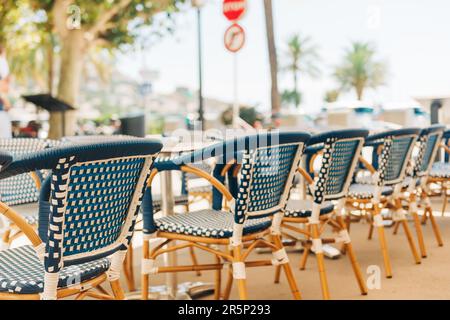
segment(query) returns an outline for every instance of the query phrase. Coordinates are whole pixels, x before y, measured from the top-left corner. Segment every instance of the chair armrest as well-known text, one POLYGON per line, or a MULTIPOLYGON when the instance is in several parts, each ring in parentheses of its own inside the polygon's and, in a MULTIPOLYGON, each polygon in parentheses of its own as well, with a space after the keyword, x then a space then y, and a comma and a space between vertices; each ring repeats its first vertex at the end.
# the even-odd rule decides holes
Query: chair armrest
MULTIPOLYGON (((230 201, 234 199, 229 190, 217 179, 210 174, 198 168, 192 166, 186 165, 182 165, 177 168, 173 167, 171 170, 178 170, 184 172, 193 174, 208 181, 224 196, 227 201, 230 201)), ((152 182, 154 178, 159 172, 169 170, 169 166, 160 166, 160 169, 163 168, 163 170, 159 170, 155 167, 150 174, 147 184, 147 187, 151 187, 152 182)))
POLYGON ((359 160, 366 168, 367 169, 369 170, 371 174, 375 174, 377 172, 376 170, 364 157, 360 156, 359 155, 359 160))
POLYGON ((0 214, 4 215, 8 219, 16 225, 26 236, 30 240, 34 247, 36 247, 42 244, 42 241, 33 228, 27 223, 23 217, 8 206, 0 201, 0 214))
POLYGON ((306 170, 301 167, 300 167, 297 169, 299 173, 303 176, 308 183, 308 184, 312 185, 314 184, 314 180, 313 179, 310 175, 310 174, 307 173, 306 170))
POLYGON ((448 145, 443 144, 442 143, 440 147, 444 149, 444 151, 448 154, 450 154, 450 147, 446 146, 448 145))

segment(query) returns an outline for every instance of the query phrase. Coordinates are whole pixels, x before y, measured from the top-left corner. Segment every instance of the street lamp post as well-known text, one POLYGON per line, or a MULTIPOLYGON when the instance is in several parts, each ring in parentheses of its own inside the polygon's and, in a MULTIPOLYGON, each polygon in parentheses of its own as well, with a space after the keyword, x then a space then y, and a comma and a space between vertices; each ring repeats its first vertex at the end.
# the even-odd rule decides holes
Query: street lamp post
POLYGON ((198 110, 200 126, 201 130, 204 130, 204 109, 203 88, 202 65, 202 48, 201 25, 201 8, 205 2, 202 0, 191 0, 192 6, 196 8, 197 14, 197 22, 198 44, 198 78, 199 82, 198 99, 198 110))

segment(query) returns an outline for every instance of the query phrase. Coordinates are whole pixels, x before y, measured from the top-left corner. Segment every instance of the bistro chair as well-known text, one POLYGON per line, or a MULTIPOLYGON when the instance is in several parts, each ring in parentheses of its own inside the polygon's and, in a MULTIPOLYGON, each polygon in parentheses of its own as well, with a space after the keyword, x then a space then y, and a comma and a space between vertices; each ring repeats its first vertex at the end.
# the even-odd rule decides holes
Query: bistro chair
MULTIPOLYGON (((39 195, 41 180, 49 173, 44 170, 36 172, 31 172, 0 180, 0 200, 9 206, 11 206, 22 212, 27 211, 23 216, 26 222, 37 229, 38 217, 36 211, 39 195)), ((0 140, 0 149, 8 152, 15 157, 33 153, 48 148, 58 145, 58 141, 32 138, 4 138, 0 140)), ((5 219, 1 219, 5 230, 3 230, 1 248, 7 248, 13 240, 24 234, 16 226, 5 219)))
POLYGON ((217 144, 178 158, 156 163, 152 177, 157 171, 170 170, 178 170, 193 173, 211 182, 214 188, 221 192, 228 204, 228 210, 209 209, 189 212, 188 214, 174 215, 158 219, 154 219, 151 207, 151 192, 147 189, 144 205, 144 235, 142 273, 142 299, 148 299, 149 274, 203 270, 216 270, 215 299, 229 298, 233 280, 238 283, 239 299, 247 299, 246 276, 246 267, 282 265, 294 297, 299 300, 300 296, 287 256, 280 238, 280 224, 295 172, 299 164, 304 145, 311 135, 304 133, 287 133, 271 132, 252 136, 243 137, 217 144), (226 165, 235 161, 241 166, 237 178, 238 184, 236 197, 217 179, 205 172, 189 165, 199 160, 204 160, 211 157, 216 158, 217 163, 226 165), (194 247, 213 254, 216 262, 212 264, 207 264, 176 266, 156 266, 155 259, 162 254, 190 247, 194 247), (249 254, 258 246, 269 247, 273 252, 273 260, 248 261, 249 254), (221 296, 221 271, 226 263, 231 263, 225 290, 221 296), (150 239, 156 237, 166 240, 161 244, 150 249, 150 239), (168 243, 182 240, 181 244, 165 248, 168 243), (216 246, 227 246, 228 250, 221 250, 216 246), (263 238, 270 235, 269 241, 263 238))
MULTIPOLYGON (((367 289, 342 215, 346 196, 365 138, 368 134, 368 130, 343 130, 327 132, 314 136, 308 141, 308 146, 304 153, 308 155, 313 155, 307 163, 310 174, 300 166, 298 170, 307 183, 308 190, 313 199, 297 200, 289 200, 282 223, 282 229, 306 236, 307 240, 302 242, 304 250, 301 262, 301 269, 305 268, 308 255, 312 251, 315 255, 317 260, 323 298, 328 300, 330 296, 324 262, 324 256, 321 243, 344 243, 360 290, 363 295, 367 295, 367 289), (324 238, 323 233, 327 225, 332 227, 338 234, 335 238, 324 238), (314 170, 313 165, 319 154, 321 158, 318 176, 310 175, 314 170), (305 224, 305 228, 298 228, 299 223, 305 224)), ((279 267, 277 267, 276 282, 279 282, 279 267)))
MULTIPOLYGON (((61 143, 65 145, 84 144, 103 142, 120 141, 124 141, 132 139, 141 139, 141 138, 128 135, 118 134, 112 135, 97 135, 75 136, 66 136, 61 139, 61 143)), ((127 285, 128 291, 132 292, 135 291, 135 282, 133 264, 133 260, 134 250, 131 244, 128 249, 126 258, 124 262, 123 269, 124 274, 127 285)), ((176 206, 184 207, 187 212, 189 203, 187 194, 182 193, 182 194, 175 196, 174 200, 176 206)), ((161 211, 161 195, 155 195, 153 198, 153 207, 155 212, 161 211)), ((142 216, 139 216, 136 222, 138 226, 142 220, 142 216)), ((135 232, 142 231, 141 229, 135 227, 135 232)))
MULTIPOLYGON (((403 213, 402 208, 397 205, 390 205, 391 198, 397 199, 401 191, 402 184, 406 176, 406 169, 419 133, 421 129, 415 128, 405 128, 407 129, 393 130, 372 135, 366 138, 365 147, 372 148, 372 164, 362 157, 359 159, 370 174, 361 179, 355 178, 356 182, 351 184, 347 195, 346 206, 349 211, 358 211, 369 214, 370 223, 369 239, 371 239, 374 227, 378 230, 378 234, 385 270, 386 278, 392 278, 392 270, 388 252, 384 229, 384 221, 381 212, 384 207, 394 209, 393 220, 399 222, 403 227, 415 261, 418 265, 420 262, 420 257, 414 244, 414 242, 406 217, 403 213)), ((351 221, 350 214, 347 220, 349 226, 351 221)))
MULTIPOLYGON (((422 258, 426 258, 427 256, 420 219, 418 213, 419 201, 423 206, 424 213, 421 221, 425 222, 429 217, 439 246, 443 245, 441 234, 432 212, 431 202, 428 193, 427 182, 430 170, 434 162, 439 149, 439 146, 445 127, 440 125, 434 125, 421 130, 417 142, 417 153, 413 155, 409 170, 409 174, 404 181, 402 186, 405 194, 395 199, 398 208, 404 208, 403 202, 405 202, 408 209, 407 213, 413 218, 421 254, 422 258)), ((396 221, 394 232, 395 234, 401 222, 396 221)), ((399 214, 405 214, 404 211, 399 214)))
POLYGON ((0 180, 29 172, 44 170, 51 170, 51 174, 43 182, 40 194, 39 207, 39 236, 34 230, 16 211, 4 203, 0 203, 0 213, 15 223, 24 233, 33 244, 0 251, 0 299, 39 299, 50 300, 72 296, 79 300, 88 297, 103 299, 123 299, 124 295, 119 282, 122 264, 134 230, 135 222, 154 158, 162 147, 160 142, 141 139, 136 140, 96 143, 57 147, 14 158, 13 162, 0 170, 0 180), (109 295, 101 285, 108 280, 114 295, 109 295))
POLYGON ((448 191, 450 188, 450 164, 449 160, 450 156, 450 130, 445 130, 443 137, 442 142, 439 147, 444 150, 444 156, 442 160, 434 163, 431 169, 429 174, 429 178, 427 183, 429 188, 430 195, 442 195, 443 199, 442 212, 442 216, 444 216, 448 201, 448 191), (437 185, 439 187, 437 192, 433 187, 437 185))

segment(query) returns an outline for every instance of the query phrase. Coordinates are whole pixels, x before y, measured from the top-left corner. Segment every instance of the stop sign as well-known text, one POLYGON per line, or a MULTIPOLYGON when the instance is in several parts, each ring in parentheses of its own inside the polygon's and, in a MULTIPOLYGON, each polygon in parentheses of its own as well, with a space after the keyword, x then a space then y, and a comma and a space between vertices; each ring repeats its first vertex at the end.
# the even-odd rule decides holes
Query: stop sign
POLYGON ((243 17, 244 12, 245 14, 246 6, 246 0, 223 0, 223 13, 228 20, 232 21, 236 21, 243 17))

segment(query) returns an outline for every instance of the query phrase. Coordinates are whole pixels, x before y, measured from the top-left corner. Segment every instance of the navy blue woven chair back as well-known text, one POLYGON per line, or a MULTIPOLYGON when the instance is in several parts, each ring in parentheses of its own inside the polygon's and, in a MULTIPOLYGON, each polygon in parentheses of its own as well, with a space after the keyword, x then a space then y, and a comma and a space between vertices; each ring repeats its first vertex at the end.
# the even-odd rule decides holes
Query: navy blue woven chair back
POLYGON ((422 130, 420 134, 418 139, 419 145, 419 153, 416 160, 416 165, 414 171, 414 175, 419 177, 427 174, 432 166, 439 149, 439 145, 443 135, 446 126, 438 125, 434 125, 429 127, 422 130))
MULTIPOLYGON (((38 202, 39 192, 33 179, 27 174, 22 174, 6 179, 0 180, 0 200, 10 206, 19 205, 38 202)), ((31 138, 5 138, 0 140, 0 149, 9 152, 13 157, 17 157, 42 150, 51 147, 55 146, 59 143, 55 141, 31 138)), ((37 172, 42 176, 46 175, 46 171, 37 172)))
MULTIPOLYGON (((443 143, 448 146, 450 146, 450 130, 446 130, 443 135, 443 143)), ((445 153, 444 160, 446 162, 450 162, 450 155, 447 153, 445 153)))
POLYGON ((309 135, 305 133, 280 133, 277 132, 269 134, 262 134, 245 138, 245 145, 239 177, 238 189, 235 206, 235 222, 240 224, 244 222, 246 218, 258 218, 274 214, 285 208, 286 203, 293 181, 295 173, 299 165, 303 151, 305 142, 309 139, 309 135))
POLYGON ((314 193, 314 201, 319 204, 326 200, 335 200, 345 197, 352 178, 364 140, 368 134, 368 130, 356 129, 354 130, 343 130, 326 132, 312 137, 308 143, 308 148, 316 152, 322 149, 322 161, 320 166, 318 178, 315 182, 314 193))
POLYGON ((91 144, 78 144, 45 150, 30 158, 26 157, 11 164, 3 174, 7 176, 9 170, 14 173, 25 171, 29 168, 38 166, 38 169, 51 169, 51 175, 46 181, 41 191, 41 199, 48 199, 50 204, 47 217, 40 212, 39 227, 47 227, 45 265, 46 271, 52 273, 57 272, 64 266, 95 260, 110 255, 118 250, 126 250, 131 239, 135 221, 151 166, 154 158, 162 146, 160 142, 143 139, 135 139, 91 144))
POLYGON ((405 129, 395 130, 384 132, 369 136, 366 141, 366 146, 374 146, 374 149, 377 149, 381 146, 380 154, 376 166, 379 176, 378 185, 394 185, 400 183, 404 178, 406 174, 406 169, 414 146, 420 132, 420 128, 407 128, 405 129))

